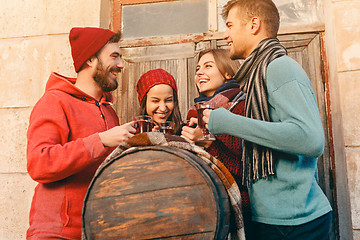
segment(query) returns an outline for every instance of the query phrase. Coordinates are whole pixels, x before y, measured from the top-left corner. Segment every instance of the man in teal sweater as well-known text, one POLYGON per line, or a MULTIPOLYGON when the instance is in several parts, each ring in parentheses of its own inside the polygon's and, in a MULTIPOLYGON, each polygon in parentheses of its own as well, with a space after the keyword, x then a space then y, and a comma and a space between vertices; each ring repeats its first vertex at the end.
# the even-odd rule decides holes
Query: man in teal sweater
POLYGON ((279 13, 274 3, 270 0, 231 0, 224 7, 223 15, 226 20, 227 29, 224 36, 229 46, 230 55, 232 59, 245 59, 243 63, 235 77, 243 91, 247 93, 245 116, 236 115, 222 108, 204 112, 204 121, 208 123, 208 128, 212 134, 228 134, 244 139, 243 167, 244 171, 243 176, 244 183, 248 184, 253 217, 258 235, 255 239, 288 239, 315 240, 328 239, 332 216, 332 209, 326 197, 317 182, 317 158, 322 154, 324 146, 324 134, 316 100, 310 81, 300 65, 287 56, 286 50, 276 38, 279 26, 279 13))

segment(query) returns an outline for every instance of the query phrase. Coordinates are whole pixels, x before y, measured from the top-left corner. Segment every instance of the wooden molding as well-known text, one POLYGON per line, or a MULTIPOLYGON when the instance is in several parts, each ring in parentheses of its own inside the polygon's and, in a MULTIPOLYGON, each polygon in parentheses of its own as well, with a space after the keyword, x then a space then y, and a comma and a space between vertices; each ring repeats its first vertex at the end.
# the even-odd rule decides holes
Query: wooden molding
POLYGON ((165 2, 176 1, 174 0, 117 0, 123 5, 132 5, 141 4, 150 3, 161 2, 165 2))

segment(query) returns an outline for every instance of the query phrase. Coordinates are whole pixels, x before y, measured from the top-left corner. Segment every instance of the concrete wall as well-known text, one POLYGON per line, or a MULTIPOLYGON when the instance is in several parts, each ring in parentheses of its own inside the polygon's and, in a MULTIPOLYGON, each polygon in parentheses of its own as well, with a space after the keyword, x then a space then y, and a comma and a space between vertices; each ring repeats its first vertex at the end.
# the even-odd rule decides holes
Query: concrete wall
MULTIPOLYGON (((360 18, 360 0, 334 0, 328 2, 325 9, 325 15, 327 15, 327 24, 333 28, 330 32, 333 34, 328 36, 329 40, 333 45, 330 51, 333 55, 330 58, 332 62, 330 72, 332 76, 330 88, 333 95, 332 103, 334 108, 333 118, 336 126, 339 129, 334 129, 335 136, 334 141, 343 145, 337 147, 338 154, 344 157, 347 168, 347 181, 350 194, 351 216, 354 239, 360 240, 360 142, 360 44, 360 30, 359 26, 360 18), (343 139, 339 139, 342 133, 343 139)), ((346 187, 345 182, 343 186, 337 185, 338 189, 346 187)), ((343 161, 343 159, 337 158, 338 163, 343 161)), ((342 178, 338 173, 337 178, 342 178)))
POLYGON ((71 54, 68 41, 68 33, 72 26, 98 26, 106 24, 106 19, 99 20, 110 10, 104 12, 101 8, 104 1, 98 0, 53 0, 49 1, 39 0, 0 0, 1 9, 0 14, 0 88, 1 92, 0 97, 0 203, 0 240, 12 240, 25 239, 25 233, 28 226, 28 214, 35 184, 28 175, 26 169, 26 134, 29 116, 33 106, 43 93, 46 81, 50 73, 54 71, 70 76, 75 76, 72 64, 71 54))
MULTIPOLYGON (((0 240, 10 240, 25 239, 25 233, 28 226, 28 213, 35 183, 30 179, 26 172, 26 134, 30 112, 33 106, 43 93, 48 76, 53 71, 70 76, 75 76, 73 68, 68 40, 68 33, 72 26, 95 26, 108 27, 111 7, 110 0, 53 0, 49 1, 39 0, 0 0, 1 7, 0 22, 0 136, 0 240)), ((360 61, 360 0, 323 0, 324 4, 325 28, 325 44, 329 65, 329 79, 331 110, 333 122, 333 133, 338 189, 338 198, 341 202, 350 204, 351 208, 345 204, 339 212, 342 239, 350 239, 351 234, 347 233, 349 226, 353 228, 354 239, 360 239, 360 197, 360 61)))

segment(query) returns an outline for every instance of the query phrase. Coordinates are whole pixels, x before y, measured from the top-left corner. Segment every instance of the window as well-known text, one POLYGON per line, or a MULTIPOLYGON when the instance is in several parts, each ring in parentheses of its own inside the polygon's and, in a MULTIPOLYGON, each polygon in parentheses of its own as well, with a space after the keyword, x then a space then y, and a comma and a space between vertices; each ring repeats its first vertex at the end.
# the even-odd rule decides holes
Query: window
POLYGON ((122 14, 121 25, 122 33, 124 39, 131 38, 152 37, 185 34, 203 33, 209 31, 208 15, 209 9, 209 0, 185 0, 183 1, 178 1, 156 2, 131 5, 123 5, 121 10, 122 14))

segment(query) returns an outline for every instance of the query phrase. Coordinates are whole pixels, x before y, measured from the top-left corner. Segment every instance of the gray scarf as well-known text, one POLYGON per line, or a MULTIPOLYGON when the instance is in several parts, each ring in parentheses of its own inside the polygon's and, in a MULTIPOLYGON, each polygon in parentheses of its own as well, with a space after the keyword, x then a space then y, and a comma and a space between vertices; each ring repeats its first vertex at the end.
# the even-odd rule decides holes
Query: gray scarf
MULTIPOLYGON (((275 38, 269 38, 261 41, 254 51, 247 57, 234 77, 235 80, 239 83, 242 90, 247 96, 245 106, 245 117, 265 121, 271 121, 269 114, 269 109, 267 100, 266 77, 266 70, 269 63, 273 60, 279 57, 288 54, 284 46, 280 44, 279 40, 275 38)), ((242 157, 243 161, 243 183, 269 177, 275 175, 273 152, 272 149, 252 143, 253 142, 244 141, 244 149, 242 157)))

